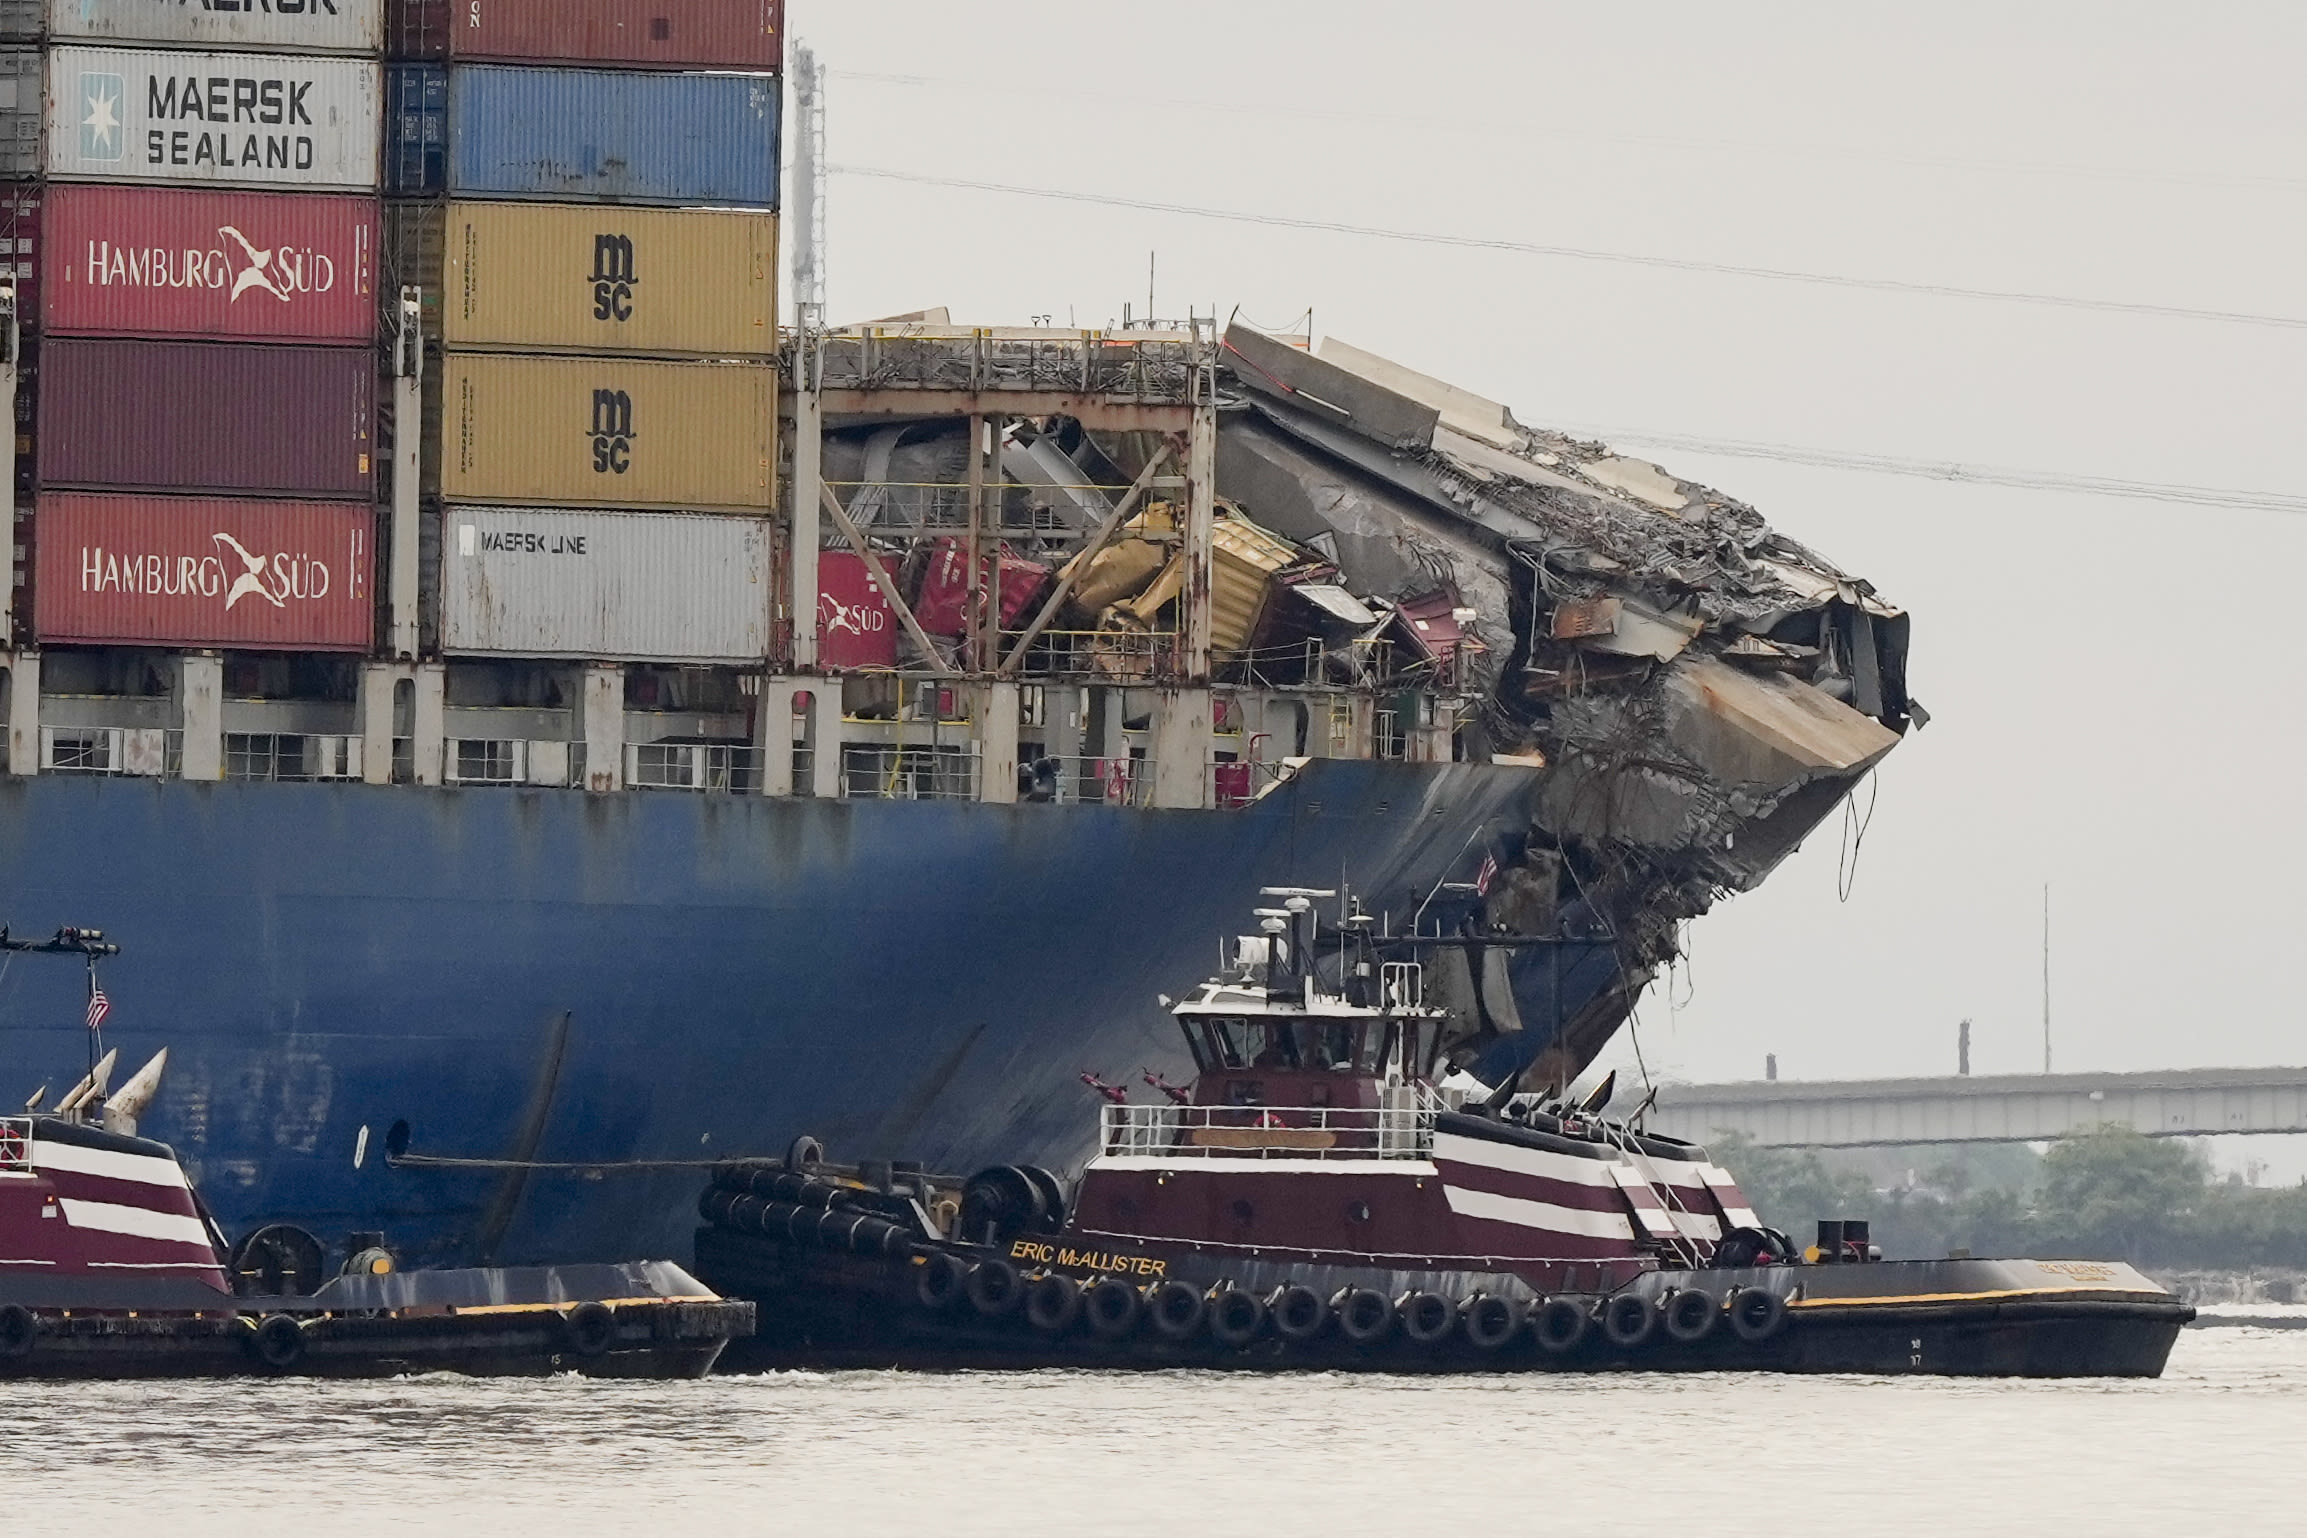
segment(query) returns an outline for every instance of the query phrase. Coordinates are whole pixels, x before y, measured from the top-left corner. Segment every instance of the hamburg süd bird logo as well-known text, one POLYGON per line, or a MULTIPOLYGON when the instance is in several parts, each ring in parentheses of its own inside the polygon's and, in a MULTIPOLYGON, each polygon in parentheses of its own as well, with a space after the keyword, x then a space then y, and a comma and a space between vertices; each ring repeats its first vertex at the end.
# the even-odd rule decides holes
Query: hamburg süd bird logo
POLYGON ((270 557, 252 554, 229 534, 219 532, 212 535, 214 541, 230 548, 246 569, 232 581, 226 593, 225 608, 228 612, 243 598, 253 594, 269 601, 274 607, 286 608, 282 599, 268 588, 263 581, 270 557))

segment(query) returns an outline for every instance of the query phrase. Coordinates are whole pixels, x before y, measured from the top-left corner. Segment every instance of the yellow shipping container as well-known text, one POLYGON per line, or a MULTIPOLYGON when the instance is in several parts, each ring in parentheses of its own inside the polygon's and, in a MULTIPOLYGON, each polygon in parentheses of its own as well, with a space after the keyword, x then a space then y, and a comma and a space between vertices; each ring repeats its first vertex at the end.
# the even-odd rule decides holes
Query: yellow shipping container
POLYGON ((395 283, 424 289, 427 331, 450 347, 733 357, 772 356, 776 349, 777 224, 774 214, 583 205, 459 202, 392 209, 389 266, 395 283))
POLYGON ((759 511, 772 507, 776 448, 776 381, 774 364, 666 362, 619 357, 573 357, 451 353, 440 368, 439 490, 450 500, 759 511))

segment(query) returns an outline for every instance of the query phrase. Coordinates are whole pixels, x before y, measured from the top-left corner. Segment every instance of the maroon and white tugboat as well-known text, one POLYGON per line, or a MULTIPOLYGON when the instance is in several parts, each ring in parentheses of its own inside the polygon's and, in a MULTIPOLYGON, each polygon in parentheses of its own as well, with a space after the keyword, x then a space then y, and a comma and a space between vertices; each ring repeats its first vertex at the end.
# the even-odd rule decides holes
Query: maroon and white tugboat
POLYGON ((714 1288, 759 1305, 759 1329, 724 1365, 954 1367, 1101 1366, 1425 1372, 1619 1368, 2045 1376, 2155 1376, 2192 1309, 2126 1264, 2091 1261, 1971 1260, 1883 1262, 1860 1220, 1820 1222, 1820 1245, 1804 1251, 1757 1219, 1732 1177, 1701 1149, 1600 1116, 1607 1089, 1576 1103, 1486 1090, 1449 1068, 1450 1015, 1427 997, 1419 946, 1382 938, 1358 910, 1315 936, 1310 913, 1330 892, 1268 888, 1261 933, 1239 941, 1230 967, 1173 1007, 1197 1075, 1144 1104, 1107 1085, 1096 1151, 1073 1184, 1035 1167, 998 1167, 960 1181, 899 1163, 831 1164, 807 1137, 780 1163, 737 1161, 718 1168, 702 1201, 695 1269, 714 1288))
POLYGON ((66 928, 47 939, 25 941, 0 928, 0 952, 79 955, 87 964, 92 1065, 51 1112, 37 1092, 23 1115, 0 1116, 0 1378, 224 1377, 259 1373, 371 1378, 425 1370, 496 1376, 571 1371, 600 1376, 695 1377, 708 1372, 729 1338, 751 1331, 751 1305, 719 1299, 677 1265, 663 1263, 397 1272, 379 1234, 357 1235, 338 1274, 326 1275, 321 1243, 298 1228, 261 1228, 229 1248, 169 1146, 136 1135, 136 1121, 159 1088, 168 1055, 164 1050, 117 1091, 106 1094, 117 1054, 96 1051, 109 1003, 96 984, 96 963, 118 951, 98 930, 66 928))

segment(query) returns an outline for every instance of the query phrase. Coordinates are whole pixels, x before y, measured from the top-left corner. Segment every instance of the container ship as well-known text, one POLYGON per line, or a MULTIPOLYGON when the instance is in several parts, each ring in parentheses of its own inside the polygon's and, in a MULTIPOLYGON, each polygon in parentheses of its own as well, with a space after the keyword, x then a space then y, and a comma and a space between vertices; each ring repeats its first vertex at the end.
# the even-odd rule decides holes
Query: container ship
MULTIPOLYGON (((533 1264, 679 1253, 703 1165, 776 1151, 804 1125, 862 1155, 1076 1167, 1094 1151, 1075 1077, 1184 1070, 1157 994, 1266 885, 1341 887, 1401 929, 1474 938, 1433 981, 1474 1022, 1452 1057, 1490 1082, 1565 1087, 1615 1033, 1691 918, 1762 879, 1922 717, 1906 695, 1907 616, 1733 499, 1347 344, 1198 321, 1103 330, 959 326, 937 312, 861 325, 778 324, 783 21, 775 0, 398 0, 227 10, 123 0, 25 0, 0 7, 7 324, 0 387, 14 402, 13 579, 0 620, 0 918, 25 931, 94 924, 121 938, 105 1030, 130 1061, 166 1045, 173 1066, 144 1130, 174 1146, 228 1234, 289 1222, 329 1238, 383 1229, 412 1264, 533 1264)), ((28 1093, 83 1069, 84 998, 66 982, 0 974, 0 1060, 28 1093)))

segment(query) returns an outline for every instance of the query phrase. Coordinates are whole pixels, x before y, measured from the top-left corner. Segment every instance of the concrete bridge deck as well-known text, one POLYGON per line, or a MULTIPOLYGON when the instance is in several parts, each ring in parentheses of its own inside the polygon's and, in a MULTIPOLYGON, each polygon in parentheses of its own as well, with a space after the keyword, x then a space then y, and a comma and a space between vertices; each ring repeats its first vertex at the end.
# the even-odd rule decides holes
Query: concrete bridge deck
POLYGON ((2125 1125, 2151 1136, 2307 1132, 2307 1068, 2274 1067, 1835 1081, 1785 1081, 1663 1086, 1645 1125, 1651 1130, 1703 1143, 1731 1131, 1766 1146, 1858 1147, 1900 1144, 2048 1140, 2106 1125, 2125 1125))

